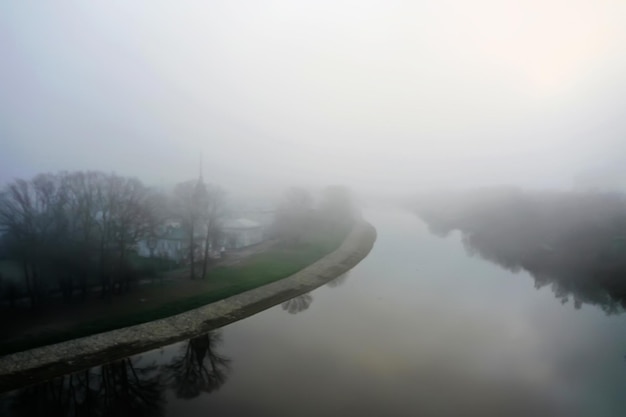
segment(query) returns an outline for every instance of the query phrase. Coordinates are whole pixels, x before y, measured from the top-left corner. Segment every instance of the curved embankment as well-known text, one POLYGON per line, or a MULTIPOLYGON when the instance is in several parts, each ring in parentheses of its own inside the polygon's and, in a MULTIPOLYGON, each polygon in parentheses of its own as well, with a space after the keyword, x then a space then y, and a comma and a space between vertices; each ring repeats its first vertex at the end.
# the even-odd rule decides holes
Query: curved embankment
POLYGON ((360 221, 355 226, 338 249, 300 271, 286 278, 269 284, 181 314, 158 320, 13 354, 0 357, 0 392, 35 383, 50 378, 123 358, 131 355, 190 338, 252 315, 296 296, 312 290, 339 276, 352 268, 368 255, 376 239, 376 229, 366 221, 360 221))

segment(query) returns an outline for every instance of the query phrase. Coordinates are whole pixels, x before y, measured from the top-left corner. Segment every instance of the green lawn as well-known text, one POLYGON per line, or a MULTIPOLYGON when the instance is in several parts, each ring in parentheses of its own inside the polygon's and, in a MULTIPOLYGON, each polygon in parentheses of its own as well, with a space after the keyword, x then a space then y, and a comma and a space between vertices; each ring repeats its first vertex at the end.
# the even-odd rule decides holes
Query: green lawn
MULTIPOLYGON (((25 336, 0 344, 0 355, 7 354, 128 326, 147 322, 184 312, 272 282, 289 276, 314 262, 337 248, 346 236, 347 230, 327 230, 310 238, 310 242, 285 248, 276 248, 244 259, 241 264, 233 266, 220 266, 211 270, 206 279, 202 281, 200 290, 190 296, 177 297, 174 290, 170 292, 175 295, 161 304, 149 308, 137 302, 130 309, 126 308, 123 314, 116 312, 115 298, 106 317, 89 321, 78 321, 65 329, 52 332, 35 332, 35 336, 25 336)), ((174 285, 161 289, 169 292, 174 285)), ((77 306, 77 313, 80 313, 80 306, 77 306)))

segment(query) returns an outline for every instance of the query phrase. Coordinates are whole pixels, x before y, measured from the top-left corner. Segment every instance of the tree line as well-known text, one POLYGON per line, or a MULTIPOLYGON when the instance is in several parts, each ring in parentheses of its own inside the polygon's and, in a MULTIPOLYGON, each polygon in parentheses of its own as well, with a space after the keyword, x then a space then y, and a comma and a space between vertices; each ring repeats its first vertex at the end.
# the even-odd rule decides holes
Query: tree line
POLYGON ((476 254, 511 271, 526 270, 533 276, 537 288, 549 285, 557 298, 566 303, 572 297, 577 308, 586 303, 597 305, 608 313, 623 311, 626 305, 626 196, 620 193, 586 192, 530 191, 514 188, 491 188, 464 192, 431 194, 421 196, 414 204, 418 214, 428 225, 431 231, 443 237, 455 229, 461 233, 463 243, 469 254, 476 254))
MULTIPOLYGON (((29 180, 17 179, 4 186, 0 193, 0 263, 20 269, 20 281, 5 279, 3 285, 4 297, 12 302, 25 294, 33 307, 41 306, 52 291, 58 291, 68 303, 77 292, 82 300, 94 286, 99 288, 100 295, 107 298, 128 291, 135 280, 143 273, 154 272, 141 270, 131 261, 139 240, 153 240, 157 238, 166 219, 173 218, 180 220, 188 242, 187 248, 191 269, 190 275, 193 279, 199 274, 194 270, 200 229, 204 234, 203 239, 208 243, 217 235, 224 204, 224 192, 218 187, 205 184, 202 179, 187 181, 177 185, 173 194, 166 194, 147 186, 135 178, 94 171, 79 171, 40 174, 29 180)), ((201 277, 206 276, 208 255, 205 251, 202 261, 201 277)))
POLYGON ((294 187, 287 190, 277 208, 272 234, 283 245, 290 246, 309 243, 321 235, 345 235, 359 216, 354 199, 349 189, 344 186, 335 185, 327 187, 322 190, 317 200, 310 191, 304 188, 294 187))

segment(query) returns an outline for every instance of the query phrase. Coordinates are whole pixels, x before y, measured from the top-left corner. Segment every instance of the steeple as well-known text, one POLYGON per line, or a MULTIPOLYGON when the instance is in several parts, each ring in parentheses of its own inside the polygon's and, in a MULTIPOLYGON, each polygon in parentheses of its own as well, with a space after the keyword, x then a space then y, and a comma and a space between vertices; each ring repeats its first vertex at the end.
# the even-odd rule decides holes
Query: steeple
POLYGON ((199 166, 198 179, 194 191, 194 198, 197 203, 204 204, 208 202, 209 197, 208 192, 203 180, 202 152, 200 153, 199 160, 199 166))
POLYGON ((203 163, 202 152, 200 152, 199 159, 199 173, 198 178, 199 182, 203 182, 203 163))

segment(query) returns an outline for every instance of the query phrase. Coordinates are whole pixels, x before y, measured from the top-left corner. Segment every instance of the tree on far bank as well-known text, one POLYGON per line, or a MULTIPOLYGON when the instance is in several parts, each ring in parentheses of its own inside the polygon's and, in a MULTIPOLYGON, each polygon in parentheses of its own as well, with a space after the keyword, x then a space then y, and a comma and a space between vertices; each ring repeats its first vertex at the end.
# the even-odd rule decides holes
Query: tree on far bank
POLYGON ((225 214, 225 191, 218 186, 212 185, 206 185, 207 195, 206 205, 203 209, 205 226, 204 249, 201 277, 205 279, 206 275, 210 256, 209 252, 210 248, 214 248, 219 245, 222 237, 221 222, 225 214))
POLYGON ((187 255, 190 266, 190 278, 195 280, 195 267, 196 259, 195 255, 199 245, 197 241, 196 236, 200 234, 204 235, 202 228, 206 217, 206 213, 209 203, 209 198, 208 191, 201 177, 197 180, 191 180, 180 183, 175 187, 174 193, 176 210, 177 214, 180 219, 188 241, 187 255))
POLYGON ((39 306, 47 294, 56 287, 60 290, 64 300, 69 302, 77 285, 85 299, 90 277, 96 277, 101 287, 101 295, 110 297, 114 291, 121 292, 129 289, 133 274, 128 255, 133 250, 138 241, 147 235, 154 222, 150 196, 152 191, 136 179, 98 172, 79 172, 40 174, 29 180, 17 179, 6 185, 0 193, 0 228, 7 259, 20 265, 23 285, 33 307, 39 306))
POLYGON ((301 242, 305 235, 313 217, 314 200, 309 191, 303 188, 293 187, 285 192, 283 199, 276 212, 276 217, 274 225, 274 230, 277 237, 287 244, 297 244, 301 242))
POLYGON ((358 214, 350 188, 343 186, 336 185, 327 187, 323 192, 323 196, 320 206, 321 215, 329 221, 338 226, 351 226, 358 214))

